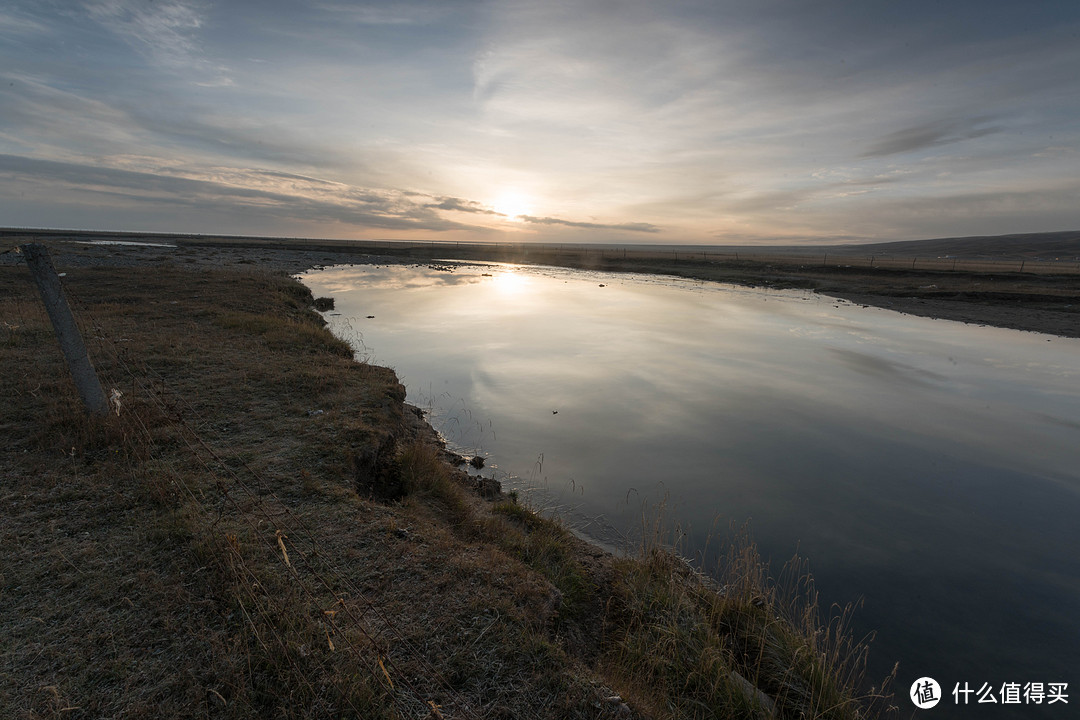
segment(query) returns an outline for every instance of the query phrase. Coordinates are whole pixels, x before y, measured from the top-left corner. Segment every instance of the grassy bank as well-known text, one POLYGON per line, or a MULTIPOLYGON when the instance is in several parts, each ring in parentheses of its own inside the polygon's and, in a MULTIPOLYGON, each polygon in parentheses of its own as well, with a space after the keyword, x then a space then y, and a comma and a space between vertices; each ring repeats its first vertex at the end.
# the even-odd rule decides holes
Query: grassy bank
POLYGON ((0 709, 4 717, 59 717, 666 718, 878 718, 887 703, 861 682, 862 651, 843 638, 841 620, 821 619, 800 565, 774 583, 748 545, 734 546, 717 581, 702 577, 664 549, 658 533, 633 558, 613 558, 453 468, 420 417, 403 403, 404 391, 390 370, 352 361, 350 349, 324 329, 307 289, 287 277, 261 272, 188 268, 165 262, 154 267, 72 268, 64 279, 105 389, 121 391, 119 413, 97 421, 85 416, 25 267, 0 267, 0 430, 0 534, 5 550, 0 568, 0 709))

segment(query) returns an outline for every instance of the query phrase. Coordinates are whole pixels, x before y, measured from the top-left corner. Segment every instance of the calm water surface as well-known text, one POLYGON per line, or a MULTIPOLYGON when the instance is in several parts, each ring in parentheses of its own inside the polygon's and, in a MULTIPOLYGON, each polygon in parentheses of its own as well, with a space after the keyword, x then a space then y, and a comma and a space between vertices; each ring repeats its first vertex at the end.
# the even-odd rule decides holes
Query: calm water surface
MULTIPOLYGON (((642 505, 667 498, 668 514, 686 531, 685 552, 699 554, 707 539, 747 520, 762 552, 778 566, 797 549, 808 558, 825 602, 865 601, 856 629, 879 631, 871 651, 871 673, 879 679, 899 660, 899 702, 916 677, 932 675, 949 695, 955 683, 1068 682, 1075 693, 1080 676, 1080 341, 913 317, 791 291, 754 290, 656 277, 599 274, 550 268, 445 264, 452 268, 351 266, 313 272, 302 278, 315 294, 335 296, 334 330, 355 344, 359 356, 395 368, 416 405, 431 409, 433 422, 461 451, 486 455, 488 468, 507 488, 538 489, 537 504, 555 503, 575 526, 609 545, 639 528, 642 505)), ((975 707, 959 713, 950 696, 933 711, 942 717, 1066 717, 1060 707, 975 707)))

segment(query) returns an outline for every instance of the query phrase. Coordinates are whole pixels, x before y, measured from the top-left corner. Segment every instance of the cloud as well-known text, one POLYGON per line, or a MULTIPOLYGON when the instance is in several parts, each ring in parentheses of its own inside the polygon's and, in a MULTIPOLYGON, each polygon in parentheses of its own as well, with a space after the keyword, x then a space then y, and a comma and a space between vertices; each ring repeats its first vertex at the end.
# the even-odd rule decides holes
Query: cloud
POLYGON ((43 24, 25 16, 4 12, 0 12, 0 35, 9 35, 17 38, 29 34, 49 34, 48 28, 43 24))
POLYGON ((460 212, 493 215, 505 217, 505 214, 491 209, 478 202, 452 197, 440 197, 434 198, 440 202, 426 205, 426 207, 437 209, 460 212))
POLYGON ((445 1, 435 4, 424 2, 407 2, 399 0, 391 4, 323 2, 317 5, 318 9, 333 14, 340 20, 361 25, 384 26, 425 25, 444 20, 447 14, 460 9, 451 7, 458 4, 445 1))
POLYGON ((1080 196, 1080 181, 1074 179, 1052 184, 1040 181, 1016 185, 1009 189, 982 192, 960 191, 938 195, 925 194, 915 197, 885 199, 865 211, 875 226, 893 229, 895 236, 907 238, 973 235, 997 235, 1011 233, 1055 231, 1076 226, 1075 199, 1080 196))
POLYGON ((182 72, 200 71, 208 77, 192 80, 195 84, 208 87, 230 86, 232 82, 225 74, 224 69, 206 60, 204 49, 197 40, 197 33, 204 25, 208 7, 205 2, 194 0, 158 0, 152 3, 141 0, 100 0, 89 5, 87 9, 92 18, 121 38, 138 52, 163 67, 182 72))
POLYGON ((905 128, 888 134, 881 138, 862 153, 862 157, 880 157, 916 151, 982 137, 1004 131, 1000 126, 981 127, 991 120, 988 118, 973 118, 966 120, 940 120, 905 128))
POLYGON ((226 156, 249 160, 279 162, 328 168, 339 167, 346 163, 355 168, 360 164, 355 160, 342 158, 340 151, 322 144, 314 138, 300 138, 286 127, 272 125, 261 119, 199 112, 197 107, 166 113, 155 109, 134 107, 127 111, 131 120, 141 128, 159 135, 164 140, 179 140, 190 147, 210 152, 217 156, 226 156))
POLYGON ((649 223, 637 222, 614 224, 607 224, 573 221, 558 218, 546 217, 536 217, 528 215, 518 215, 519 219, 528 223, 546 225, 556 225, 593 230, 611 230, 653 233, 659 232, 660 228, 649 223))
MULTIPOLYGON (((783 212, 761 207, 747 212, 743 219, 752 232, 741 237, 746 240, 768 238, 770 242, 786 243, 885 240, 906 240, 939 237, 1054 231, 1078 226, 1074 199, 1080 196, 1080 182, 1073 179, 1054 183, 1043 181, 1016 184, 1011 189, 982 191, 965 187, 936 188, 918 184, 895 194, 885 192, 851 198, 829 199, 800 198, 797 205, 783 212)), ((733 230, 719 229, 714 236, 721 242, 738 242, 737 224, 733 230)))
POLYGON ((166 0, 153 3, 136 0, 101 0, 88 6, 88 11, 92 17, 118 34, 135 43, 143 50, 155 56, 173 60, 189 58, 195 51, 195 43, 190 35, 204 24, 200 11, 195 4, 166 0))
POLYGON ((354 169, 361 165, 355 160, 344 160, 340 150, 300 136, 287 128, 270 124, 264 119, 231 116, 190 105, 180 108, 138 98, 107 101, 62 88, 58 80, 0 71, 0 127, 23 138, 25 147, 38 149, 53 143, 63 143, 57 154, 115 154, 129 152, 133 149, 160 151, 167 148, 174 154, 176 144, 214 156, 333 169, 347 162, 354 169))
POLYGON ((200 171, 161 167, 157 172, 138 171, 85 163, 44 160, 14 155, 0 155, 0 176, 12 180, 12 188, 74 191, 108 197, 116 201, 137 201, 144 204, 180 205, 195 211, 222 211, 257 210, 262 214, 282 218, 349 224, 358 227, 442 232, 456 229, 482 233, 485 229, 448 220, 439 216, 428 204, 416 200, 417 195, 397 190, 362 188, 286 173, 236 168, 207 168, 200 171))

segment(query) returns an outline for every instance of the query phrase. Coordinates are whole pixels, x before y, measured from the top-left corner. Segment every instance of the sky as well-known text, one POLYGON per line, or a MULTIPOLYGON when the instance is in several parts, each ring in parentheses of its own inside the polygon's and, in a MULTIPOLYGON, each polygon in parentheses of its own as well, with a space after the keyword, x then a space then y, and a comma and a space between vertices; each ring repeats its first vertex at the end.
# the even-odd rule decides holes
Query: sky
POLYGON ((356 2, 349 0, 8 0, 0 6, 0 226, 375 239, 712 244, 860 242, 1080 229, 1080 4, 1074 0, 698 0, 553 0, 356 2))

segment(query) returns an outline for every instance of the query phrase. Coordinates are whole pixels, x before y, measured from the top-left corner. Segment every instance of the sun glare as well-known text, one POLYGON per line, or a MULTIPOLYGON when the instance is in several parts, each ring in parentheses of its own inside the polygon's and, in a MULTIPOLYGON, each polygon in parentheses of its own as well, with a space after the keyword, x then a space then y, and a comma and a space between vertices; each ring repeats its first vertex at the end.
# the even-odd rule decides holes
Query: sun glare
POLYGON ((531 199, 528 195, 515 190, 506 190, 500 194, 493 204, 493 207, 495 211, 504 215, 510 220, 515 221, 519 221, 519 216, 532 214, 531 199))
POLYGON ((493 278, 495 288, 503 295, 517 295, 525 291, 530 282, 528 278, 510 271, 504 271, 496 273, 493 278))

